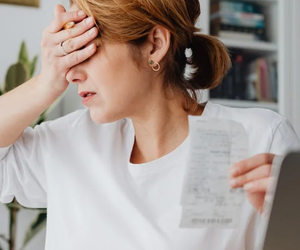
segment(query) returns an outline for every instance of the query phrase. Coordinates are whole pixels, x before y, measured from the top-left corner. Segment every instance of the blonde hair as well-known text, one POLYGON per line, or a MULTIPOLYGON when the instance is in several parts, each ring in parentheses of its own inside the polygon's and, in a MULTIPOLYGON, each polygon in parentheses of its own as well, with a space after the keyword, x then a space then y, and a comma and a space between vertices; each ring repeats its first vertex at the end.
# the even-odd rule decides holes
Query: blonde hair
MULTIPOLYGON (((201 30, 195 27, 196 21, 200 15, 200 5, 199 0, 91 0, 73 0, 72 2, 87 13, 87 15, 95 17, 96 23, 99 30, 101 44, 110 43, 128 43, 138 49, 145 42, 151 29, 157 25, 162 26, 169 30, 171 34, 171 42, 170 49, 165 58, 165 65, 162 71, 164 80, 164 90, 171 88, 179 91, 183 97, 185 110, 189 111, 197 109, 197 101, 196 90, 203 89, 211 89, 219 85, 227 72, 231 66, 231 61, 226 48, 219 40, 213 37, 199 33, 201 30), (192 67, 193 73, 186 77, 184 75, 187 63, 192 67), (187 48, 192 49, 192 55, 187 58, 185 53, 187 48), (187 91, 190 90, 192 94, 187 91)), ((134 60, 138 59, 133 53, 134 60)))

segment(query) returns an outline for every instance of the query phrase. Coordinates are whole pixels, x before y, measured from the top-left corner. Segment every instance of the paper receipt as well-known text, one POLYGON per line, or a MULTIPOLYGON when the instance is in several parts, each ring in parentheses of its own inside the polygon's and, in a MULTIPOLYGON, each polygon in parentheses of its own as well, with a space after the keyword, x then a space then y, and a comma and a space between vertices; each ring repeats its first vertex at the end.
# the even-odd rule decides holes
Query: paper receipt
POLYGON ((190 145, 181 199, 182 211, 182 215, 180 227, 185 228, 217 227, 228 228, 233 228, 237 226, 239 221, 242 206, 246 198, 245 193, 243 189, 232 189, 229 184, 230 174, 230 167, 235 163, 248 157, 248 136, 242 124, 229 120, 204 118, 197 116, 189 116, 189 135, 190 145))

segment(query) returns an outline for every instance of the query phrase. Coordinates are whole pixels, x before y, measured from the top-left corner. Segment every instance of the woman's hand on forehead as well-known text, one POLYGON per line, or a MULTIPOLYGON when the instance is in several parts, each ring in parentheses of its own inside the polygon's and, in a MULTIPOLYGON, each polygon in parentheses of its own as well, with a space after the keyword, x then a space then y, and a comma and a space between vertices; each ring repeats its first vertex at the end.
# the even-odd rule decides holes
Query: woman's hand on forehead
POLYGON ((98 37, 98 30, 95 26, 95 21, 93 17, 89 17, 82 11, 77 8, 77 6, 73 5, 70 11, 66 12, 65 8, 61 5, 57 5, 55 8, 55 15, 50 25, 44 30, 41 43, 42 53, 42 68, 40 76, 41 82, 44 82, 46 87, 56 92, 61 93, 69 86, 66 77, 71 68, 85 61, 92 56, 93 56, 96 51, 96 47, 93 41, 98 37))

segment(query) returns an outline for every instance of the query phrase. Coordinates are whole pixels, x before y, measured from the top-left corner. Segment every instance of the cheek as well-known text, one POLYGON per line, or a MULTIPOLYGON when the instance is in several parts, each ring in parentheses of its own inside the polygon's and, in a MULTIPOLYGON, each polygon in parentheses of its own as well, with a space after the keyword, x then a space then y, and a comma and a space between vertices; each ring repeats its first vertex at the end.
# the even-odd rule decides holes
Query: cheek
POLYGON ((103 68, 101 75, 100 73, 98 79, 102 79, 98 83, 98 87, 100 91, 101 96, 105 99, 110 98, 114 99, 117 98, 126 98, 129 94, 130 96, 135 88, 139 85, 140 81, 140 76, 136 74, 131 68, 125 65, 120 65, 120 67, 107 67, 103 68))
POLYGON ((99 53, 97 57, 97 63, 90 64, 89 68, 94 70, 90 72, 90 77, 95 84, 96 90, 98 94, 98 101, 97 99, 98 108, 103 108, 100 112, 125 113, 124 109, 128 109, 131 105, 139 100, 144 94, 148 85, 147 83, 148 79, 146 70, 142 68, 139 70, 136 65, 123 50, 114 47, 114 49, 107 49, 105 53, 99 53), (121 51, 118 53, 115 51, 121 51))

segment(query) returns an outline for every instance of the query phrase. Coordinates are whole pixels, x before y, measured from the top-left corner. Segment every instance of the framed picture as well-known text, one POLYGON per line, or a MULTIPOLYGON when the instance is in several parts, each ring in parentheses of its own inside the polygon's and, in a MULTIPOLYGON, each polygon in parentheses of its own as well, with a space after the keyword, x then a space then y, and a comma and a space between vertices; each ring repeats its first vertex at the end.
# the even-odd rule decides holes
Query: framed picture
POLYGON ((0 0, 0 4, 2 3, 6 4, 10 4, 21 5, 28 6, 39 7, 39 0, 0 0))

